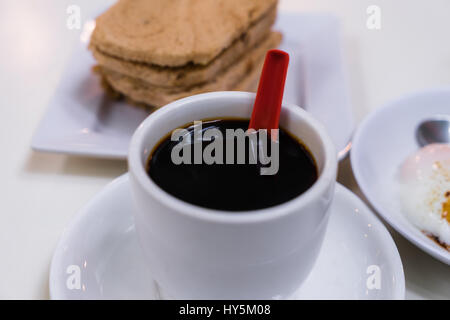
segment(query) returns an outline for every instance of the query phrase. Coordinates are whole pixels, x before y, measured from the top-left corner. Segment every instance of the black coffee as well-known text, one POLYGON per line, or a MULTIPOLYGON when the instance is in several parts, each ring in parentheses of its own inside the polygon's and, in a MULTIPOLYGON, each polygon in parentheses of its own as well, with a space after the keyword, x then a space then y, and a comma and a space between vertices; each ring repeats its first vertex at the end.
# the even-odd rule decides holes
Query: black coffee
MULTIPOLYGON (((268 167, 268 163, 250 163, 250 150, 256 150, 249 147, 249 139, 245 143, 245 164, 238 164, 238 144, 236 140, 234 152, 226 148, 231 138, 227 142, 227 129, 247 131, 249 120, 215 120, 202 122, 202 132, 206 132, 210 129, 218 129, 222 134, 224 139, 222 153, 224 161, 207 165, 203 160, 201 164, 195 164, 194 153, 195 143, 203 152, 217 137, 203 141, 195 135, 194 124, 187 125, 184 136, 189 142, 185 147, 191 147, 192 152, 184 154, 185 149, 177 154, 191 160, 190 163, 175 164, 173 160, 174 149, 180 142, 171 140, 171 136, 164 139, 155 147, 149 159, 147 170, 150 177, 156 184, 168 193, 186 202, 206 208, 228 211, 245 211, 261 209, 271 207, 291 200, 304 192, 312 186, 318 178, 318 171, 313 156, 301 142, 282 129, 279 130, 278 151, 278 169, 275 175, 261 175, 261 168, 268 167), (234 157, 234 164, 227 164, 227 149, 229 160, 234 157)), ((269 154, 275 150, 271 145, 269 137, 267 145, 269 154)), ((220 152, 210 153, 219 159, 220 152)))

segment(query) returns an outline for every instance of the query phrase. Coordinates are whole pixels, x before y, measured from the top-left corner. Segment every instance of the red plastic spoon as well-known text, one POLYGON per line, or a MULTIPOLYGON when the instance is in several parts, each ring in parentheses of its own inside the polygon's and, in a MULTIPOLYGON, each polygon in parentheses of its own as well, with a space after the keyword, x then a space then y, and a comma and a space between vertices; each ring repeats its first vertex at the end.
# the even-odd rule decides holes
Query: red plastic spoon
POLYGON ((259 130, 260 129, 267 129, 270 134, 270 129, 278 129, 285 84, 289 62, 289 54, 280 50, 270 50, 266 56, 260 80, 252 115, 249 126, 249 129, 259 130))

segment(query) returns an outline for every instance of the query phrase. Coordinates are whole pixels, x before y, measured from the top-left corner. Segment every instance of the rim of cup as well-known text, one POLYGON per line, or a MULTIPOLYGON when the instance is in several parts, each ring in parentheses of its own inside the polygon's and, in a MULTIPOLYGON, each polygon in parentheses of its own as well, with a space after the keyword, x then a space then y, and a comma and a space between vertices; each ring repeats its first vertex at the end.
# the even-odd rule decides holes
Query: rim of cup
MULTIPOLYGON (((152 129, 153 124, 161 121, 178 109, 184 109, 202 100, 238 99, 245 100, 256 96, 252 93, 224 91, 226 92, 215 92, 196 95, 173 102, 155 111, 144 120, 135 132, 131 140, 128 157, 129 172, 142 188, 165 206, 191 218, 220 223, 256 223, 279 218, 303 207, 317 200, 326 190, 330 183, 336 182, 337 162, 337 157, 334 144, 323 126, 308 113, 297 105, 283 104, 282 110, 295 113, 305 120, 320 138, 323 145, 324 155, 323 168, 316 182, 306 191, 293 199, 279 205, 257 210, 231 212, 201 207, 181 200, 163 190, 149 177, 142 159, 145 138, 148 131, 152 129)), ((168 128, 166 134, 177 128, 168 128)), ((159 139, 165 138, 163 134, 159 139)))

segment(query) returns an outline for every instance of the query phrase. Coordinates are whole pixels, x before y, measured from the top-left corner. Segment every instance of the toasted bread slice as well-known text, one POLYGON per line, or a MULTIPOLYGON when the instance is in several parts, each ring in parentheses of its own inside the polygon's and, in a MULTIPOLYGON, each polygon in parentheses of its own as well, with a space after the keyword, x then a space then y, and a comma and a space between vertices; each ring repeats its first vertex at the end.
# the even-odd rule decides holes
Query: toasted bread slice
POLYGON ((104 53, 127 60, 171 67, 181 66, 191 63, 196 64, 207 65, 244 33, 263 16, 276 7, 278 0, 120 0, 96 20, 96 27, 91 38, 92 45, 104 53))
POLYGON ((188 87, 164 88, 151 85, 142 80, 129 77, 108 69, 100 68, 105 81, 115 90, 134 101, 157 107, 163 106, 175 100, 185 97, 206 92, 232 90, 244 91, 255 88, 264 60, 267 51, 278 46, 282 37, 280 33, 276 32, 272 32, 269 36, 238 61, 223 72, 213 80, 203 85, 188 87))
POLYGON ((156 86, 167 87, 181 86, 186 87, 204 83, 214 78, 223 70, 227 68, 263 39, 269 35, 270 29, 274 22, 276 17, 276 10, 272 10, 255 24, 242 36, 210 63, 207 66, 190 64, 182 67, 161 67, 144 63, 129 61, 111 56, 102 52, 94 46, 89 47, 93 54, 99 65, 106 68, 131 77, 139 79, 156 86))

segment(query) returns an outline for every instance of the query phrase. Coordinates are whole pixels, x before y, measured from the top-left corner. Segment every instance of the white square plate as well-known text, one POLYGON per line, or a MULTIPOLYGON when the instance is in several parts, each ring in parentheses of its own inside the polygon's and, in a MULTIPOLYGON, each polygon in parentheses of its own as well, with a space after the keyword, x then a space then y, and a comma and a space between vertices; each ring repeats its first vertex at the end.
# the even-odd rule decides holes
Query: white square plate
MULTIPOLYGON (((104 93, 100 85, 98 77, 92 73, 91 68, 95 65, 95 61, 87 48, 86 41, 80 42, 75 49, 54 95, 49 104, 48 109, 33 138, 32 148, 38 151, 71 154, 103 158, 126 159, 129 142, 136 128, 147 116, 148 112, 119 101, 110 100, 104 93)), ((339 34, 339 24, 336 18, 328 15, 306 14, 288 14, 280 13, 275 28, 283 33, 284 38, 280 48, 290 54, 291 60, 286 84, 285 101, 302 106, 311 113, 326 126, 338 150, 340 159, 344 156, 354 128, 354 121, 348 97, 347 83, 343 64, 339 34)))

